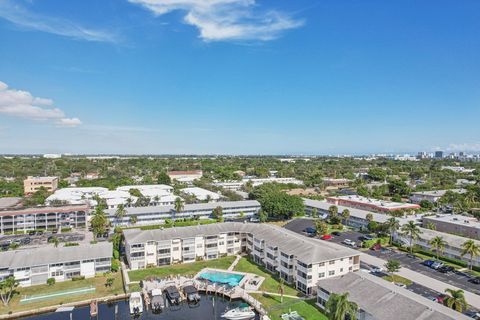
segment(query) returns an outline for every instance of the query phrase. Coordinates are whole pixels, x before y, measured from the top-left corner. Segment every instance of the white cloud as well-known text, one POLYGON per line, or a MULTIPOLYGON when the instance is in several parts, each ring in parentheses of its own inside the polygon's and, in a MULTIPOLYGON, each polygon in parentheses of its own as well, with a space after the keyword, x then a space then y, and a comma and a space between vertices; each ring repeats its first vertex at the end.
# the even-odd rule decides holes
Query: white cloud
POLYGON ((41 98, 32 96, 32 94, 26 91, 18 90, 9 88, 6 83, 0 81, 0 113, 15 117, 20 117, 35 120, 51 120, 56 121, 57 124, 71 127, 80 125, 81 121, 77 118, 65 118, 65 114, 61 109, 53 107, 53 101, 50 99, 41 98))
POLYGON ((446 151, 453 152, 460 151, 464 151, 479 152, 480 150, 480 142, 474 142, 470 143, 466 143, 454 144, 450 144, 446 149, 446 151))
POLYGON ((265 41, 274 39, 278 37, 282 31, 299 27, 303 25, 303 20, 295 20, 286 14, 274 10, 270 10, 265 12, 257 12, 255 0, 129 0, 130 2, 142 5, 158 16, 176 10, 187 11, 183 21, 198 28, 200 33, 200 38, 206 41, 247 40, 260 40, 265 41))
POLYGON ((64 127, 74 127, 78 126, 82 124, 81 120, 78 118, 61 118, 63 119, 59 119, 57 122, 58 125, 64 127))
POLYGON ((53 17, 44 16, 31 12, 17 3, 12 4, 11 0, 2 0, 0 3, 0 17, 22 28, 50 33, 79 40, 102 42, 110 42, 114 43, 119 41, 119 37, 116 35, 108 31, 86 28, 71 21, 53 17))

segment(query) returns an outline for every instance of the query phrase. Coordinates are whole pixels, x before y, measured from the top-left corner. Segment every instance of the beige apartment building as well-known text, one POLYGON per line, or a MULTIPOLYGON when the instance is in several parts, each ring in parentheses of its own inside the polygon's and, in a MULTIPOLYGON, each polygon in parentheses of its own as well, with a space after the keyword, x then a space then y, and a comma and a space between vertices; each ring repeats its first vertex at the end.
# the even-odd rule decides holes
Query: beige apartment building
POLYGON ((50 192, 54 192, 58 187, 59 178, 57 177, 38 177, 28 176, 24 181, 24 194, 31 194, 37 192, 42 186, 50 192))

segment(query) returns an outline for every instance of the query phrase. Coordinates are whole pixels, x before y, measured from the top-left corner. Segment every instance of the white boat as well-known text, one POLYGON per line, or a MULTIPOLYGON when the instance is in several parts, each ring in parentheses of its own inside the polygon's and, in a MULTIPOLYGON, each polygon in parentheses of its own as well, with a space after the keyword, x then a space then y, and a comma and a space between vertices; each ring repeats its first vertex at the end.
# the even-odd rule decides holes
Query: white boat
POLYGON ((130 313, 133 314, 139 314, 143 312, 143 304, 142 297, 140 292, 132 292, 129 299, 129 303, 130 313))
POLYGON ((240 307, 233 309, 229 310, 223 314, 222 315, 221 317, 230 320, 246 320, 251 319, 255 317, 255 312, 251 309, 253 308, 246 306, 248 307, 240 307))

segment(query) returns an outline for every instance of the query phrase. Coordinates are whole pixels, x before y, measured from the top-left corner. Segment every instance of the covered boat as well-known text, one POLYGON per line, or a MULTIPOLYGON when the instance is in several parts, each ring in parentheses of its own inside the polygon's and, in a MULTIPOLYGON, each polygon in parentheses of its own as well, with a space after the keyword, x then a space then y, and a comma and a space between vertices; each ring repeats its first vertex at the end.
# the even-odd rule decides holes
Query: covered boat
POLYGON ((179 304, 181 299, 180 294, 178 290, 175 286, 170 286, 165 289, 165 291, 166 295, 171 305, 179 304))
POLYGON ((156 313, 160 312, 164 309, 165 305, 165 303, 162 292, 160 289, 153 289, 151 293, 151 305, 152 311, 156 313))
POLYGON ((200 301, 200 296, 197 289, 192 285, 188 285, 183 287, 183 292, 186 297, 188 302, 196 302, 200 301))

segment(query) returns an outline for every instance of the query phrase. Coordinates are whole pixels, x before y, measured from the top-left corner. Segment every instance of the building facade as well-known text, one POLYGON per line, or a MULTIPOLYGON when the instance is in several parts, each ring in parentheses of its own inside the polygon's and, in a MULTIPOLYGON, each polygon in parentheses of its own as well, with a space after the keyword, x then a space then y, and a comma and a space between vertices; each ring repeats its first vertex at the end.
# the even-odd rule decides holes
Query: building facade
POLYGON ((476 218, 472 217, 465 216, 459 215, 436 215, 434 216, 427 216, 423 217, 422 224, 425 228, 426 227, 433 224, 435 226, 435 230, 438 231, 470 238, 480 240, 480 222, 476 218))
POLYGON ((199 260, 215 259, 222 256, 233 255, 244 252, 248 254, 254 262, 263 266, 269 271, 278 275, 304 293, 310 295, 316 293, 316 284, 319 279, 328 278, 354 271, 359 270, 360 266, 360 257, 359 252, 333 243, 329 243, 316 239, 307 238, 285 229, 266 224, 234 223, 219 223, 215 224, 187 227, 173 228, 161 230, 146 230, 130 229, 124 231, 127 260, 131 269, 141 269, 152 266, 191 262, 199 260))
POLYGON ((112 248, 112 244, 108 242, 101 243, 68 247, 60 247, 56 248, 52 246, 37 248, 0 252, 0 281, 12 275, 19 283, 22 287, 33 285, 46 284, 48 278, 53 278, 57 281, 63 281, 71 279, 78 276, 93 277, 98 273, 106 272, 111 270, 112 248))
POLYGON ((396 202, 388 201, 364 197, 356 195, 351 195, 347 196, 328 197, 326 201, 332 204, 355 208, 364 210, 368 210, 382 213, 386 213, 399 210, 415 210, 420 208, 419 204, 415 204, 396 202))
POLYGON ((449 191, 456 193, 463 193, 466 191, 463 189, 453 189, 449 190, 438 190, 428 191, 414 192, 411 194, 410 201, 413 203, 419 203, 424 200, 428 201, 432 203, 435 203, 443 196, 449 191))
POLYGON ((59 178, 57 177, 38 177, 28 176, 24 181, 24 194, 28 195, 34 193, 43 187, 44 188, 49 192, 54 192, 58 187, 59 178))
POLYGON ((7 233, 24 232, 32 230, 56 230, 60 228, 85 228, 87 225, 87 218, 89 211, 89 207, 86 205, 82 205, 78 206, 39 207, 38 207, 0 211, 0 233, 3 234, 7 233))
POLYGON ((224 219, 229 219, 239 217, 250 217, 258 214, 261 207, 259 202, 255 200, 245 200, 243 201, 231 201, 193 204, 185 204, 182 210, 177 212, 174 206, 161 206, 139 207, 127 207, 125 216, 120 219, 116 217, 116 209, 109 209, 105 211, 112 224, 120 226, 132 226, 131 219, 132 215, 136 217, 136 221, 135 225, 151 225, 164 223, 167 218, 172 220, 188 218, 205 219, 211 218, 213 210, 218 207, 222 208, 223 215, 224 219))

